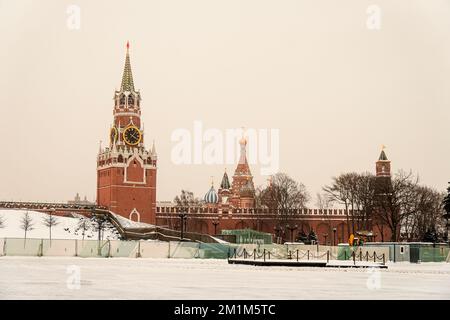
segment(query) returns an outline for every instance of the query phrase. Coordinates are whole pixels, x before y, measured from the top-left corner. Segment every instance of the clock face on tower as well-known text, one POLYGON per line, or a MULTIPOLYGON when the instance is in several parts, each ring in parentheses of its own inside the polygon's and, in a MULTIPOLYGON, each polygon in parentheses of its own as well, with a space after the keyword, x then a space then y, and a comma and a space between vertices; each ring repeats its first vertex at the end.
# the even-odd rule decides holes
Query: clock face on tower
POLYGON ((139 129, 135 126, 130 126, 126 128, 123 133, 123 138, 126 144, 133 146, 138 145, 142 138, 142 135, 139 129))

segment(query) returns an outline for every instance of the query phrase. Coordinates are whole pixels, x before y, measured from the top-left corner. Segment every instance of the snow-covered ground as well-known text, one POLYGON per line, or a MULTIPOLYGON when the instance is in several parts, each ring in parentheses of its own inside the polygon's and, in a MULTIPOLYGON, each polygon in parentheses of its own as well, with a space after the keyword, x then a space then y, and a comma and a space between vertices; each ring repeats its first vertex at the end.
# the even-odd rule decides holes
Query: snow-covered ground
POLYGON ((0 257, 0 299, 450 299, 450 263, 424 263, 420 264, 398 263, 388 263, 389 270, 357 269, 271 267, 259 267, 239 265, 229 265, 226 260, 180 259, 76 258, 0 257))
MULTIPOLYGON (((24 238, 24 231, 21 227, 21 221, 26 210, 14 210, 0 210, 0 216, 3 221, 4 228, 0 228, 0 238, 24 238)), ((76 231, 80 219, 78 218, 64 217, 54 216, 58 224, 52 227, 52 239, 83 239, 82 230, 76 231)), ((27 231, 27 238, 49 239, 49 228, 45 226, 43 222, 44 218, 49 216, 45 213, 32 211, 28 211, 32 223, 33 230, 27 231)), ((118 238, 117 234, 113 232, 113 229, 104 229, 103 239, 109 240, 113 240, 118 238)), ((92 226, 85 233, 85 239, 97 239, 97 233, 92 226)))

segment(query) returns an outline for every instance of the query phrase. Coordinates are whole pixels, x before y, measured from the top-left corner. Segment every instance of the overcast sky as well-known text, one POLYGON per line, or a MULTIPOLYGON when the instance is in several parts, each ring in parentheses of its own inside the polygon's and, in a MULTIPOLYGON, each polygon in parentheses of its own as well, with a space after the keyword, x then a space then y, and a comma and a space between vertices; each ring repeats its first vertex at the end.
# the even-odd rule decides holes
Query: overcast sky
MULTIPOLYGON (((450 180, 450 2, 446 0, 345 0, 226 0, 96 1, 44 1, 0 0, 0 104, 1 108, 0 127, 0 200, 67 201, 77 192, 93 201, 96 191, 96 159, 100 140, 107 141, 112 120, 113 93, 120 85, 125 55, 125 43, 129 39, 135 85, 142 93, 142 111, 147 147, 155 140, 159 158, 157 200, 171 200, 183 188, 192 190, 199 197, 209 189, 211 176, 219 183, 225 166, 231 174, 235 165, 176 165, 171 161, 172 131, 183 128, 193 131, 194 120, 202 121, 204 128, 228 129, 233 128, 280 129, 280 170, 303 182, 313 196, 334 176, 347 171, 373 171, 382 143, 387 146, 386 151, 394 170, 403 169, 418 173, 423 183, 443 191, 450 180), (368 7, 374 4, 381 8, 381 23, 379 31, 367 28, 368 7), (81 9, 80 29, 74 29, 67 10, 72 3, 81 9)), ((258 166, 252 166, 256 185, 265 184, 267 177, 260 175, 258 166)))

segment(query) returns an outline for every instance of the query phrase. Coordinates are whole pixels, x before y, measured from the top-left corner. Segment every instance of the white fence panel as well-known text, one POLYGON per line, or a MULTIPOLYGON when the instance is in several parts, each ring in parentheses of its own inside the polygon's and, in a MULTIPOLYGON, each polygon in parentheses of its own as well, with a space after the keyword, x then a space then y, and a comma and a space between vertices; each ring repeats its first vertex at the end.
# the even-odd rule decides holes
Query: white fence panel
POLYGON ((110 257, 126 257, 135 258, 137 257, 138 249, 138 241, 129 241, 111 240, 110 242, 110 246, 111 246, 109 251, 110 257))
POLYGON ((139 246, 140 257, 145 258, 168 258, 169 256, 169 243, 167 242, 160 242, 144 241, 140 241, 139 246))
POLYGON ((42 242, 42 256, 75 256, 76 254, 77 240, 72 240, 54 239, 50 240, 45 238, 42 242))
POLYGON ((41 249, 42 239, 34 239, 8 238, 4 241, 6 241, 4 254, 8 256, 36 256, 40 255, 41 249))
POLYGON ((107 257, 109 253, 109 242, 106 240, 99 241, 97 240, 78 240, 77 243, 77 256, 84 257, 107 257))
POLYGON ((198 243, 194 242, 170 242, 170 258, 195 258, 199 257, 199 252, 200 246, 198 243))

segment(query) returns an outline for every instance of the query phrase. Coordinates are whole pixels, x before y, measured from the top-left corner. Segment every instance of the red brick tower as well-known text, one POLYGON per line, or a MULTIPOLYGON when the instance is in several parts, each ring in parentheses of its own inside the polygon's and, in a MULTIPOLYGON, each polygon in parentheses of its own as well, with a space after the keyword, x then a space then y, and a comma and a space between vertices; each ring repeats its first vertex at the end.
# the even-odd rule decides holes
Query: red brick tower
POLYGON ((255 204, 254 195, 254 189, 253 178, 247 161, 246 152, 247 139, 243 138, 239 140, 240 146, 240 159, 233 176, 232 187, 231 203, 234 207, 241 208, 253 208, 255 204))
POLYGON ((115 91, 113 113, 114 119, 110 130, 109 147, 103 148, 101 146, 97 159, 97 205, 105 206, 113 212, 132 220, 155 224, 157 156, 154 143, 151 150, 146 150, 144 144, 144 129, 141 119, 141 110, 140 106, 141 98, 140 92, 135 90, 132 75, 129 53, 129 43, 127 43, 127 50, 121 86, 119 91, 115 91))
POLYGON ((391 177, 391 163, 388 159, 384 151, 384 145, 383 147, 378 160, 376 163, 376 176, 379 177, 391 177))
POLYGON ((219 206, 218 204, 220 210, 225 213, 229 211, 230 207, 230 203, 229 200, 231 193, 231 186, 228 177, 227 173, 225 170, 218 192, 219 201, 218 199, 219 206))
MULTIPOLYGON (((376 161, 376 188, 375 192, 377 197, 386 197, 390 193, 392 189, 391 172, 391 161, 389 161, 384 151, 384 147, 383 145, 378 161, 376 161)), ((379 239, 382 241, 391 237, 390 230, 386 225, 385 222, 380 219, 377 214, 375 214, 371 224, 372 224, 372 228, 377 225, 379 235, 379 239)))

